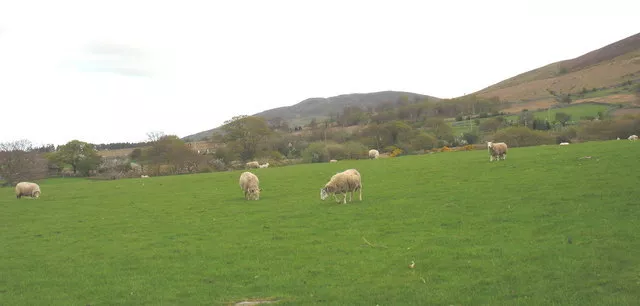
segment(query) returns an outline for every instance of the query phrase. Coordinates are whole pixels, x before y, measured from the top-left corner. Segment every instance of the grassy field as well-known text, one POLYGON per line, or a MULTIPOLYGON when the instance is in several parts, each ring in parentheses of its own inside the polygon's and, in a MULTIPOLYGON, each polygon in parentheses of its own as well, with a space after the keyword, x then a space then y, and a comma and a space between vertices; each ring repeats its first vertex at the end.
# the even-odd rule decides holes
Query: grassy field
MULTIPOLYGON (((580 120, 583 116, 592 116, 597 117, 599 112, 607 113, 607 111, 613 108, 613 105, 609 105, 592 103, 581 103, 579 104, 571 105, 566 107, 550 109, 549 111, 533 111, 534 117, 538 119, 547 119, 548 116, 551 121, 555 121, 555 113, 562 112, 572 115, 571 120, 574 121, 580 120)), ((459 135, 465 132, 470 132, 469 121, 465 119, 464 123, 451 121, 449 123, 452 127, 452 131, 454 135, 459 135)), ((508 120, 517 120, 519 115, 512 115, 508 116, 503 117, 508 120)), ((471 130, 477 132, 477 126, 472 119, 471 126, 472 124, 471 130)), ((481 122, 490 118, 483 118, 478 120, 481 122)))
POLYGON ((640 177, 637 164, 640 142, 612 141, 556 146, 545 146, 510 149, 507 161, 489 163, 487 151, 454 152, 405 157, 256 169, 264 193, 259 201, 245 201, 237 182, 240 172, 231 172, 108 181, 57 179, 42 182, 42 198, 16 200, 11 188, 0 188, 0 305, 225 305, 251 298, 276 298, 280 305, 603 305, 632 305, 640 301, 640 222, 640 204, 636 190, 640 177), (319 190, 334 172, 353 167, 359 169, 363 178, 363 200, 344 205, 319 200, 319 190), (407 267, 414 260, 415 269, 407 267))
MULTIPOLYGON (((596 104, 584 103, 572 105, 566 107, 549 109, 549 111, 538 111, 534 112, 534 117, 538 119, 547 119, 547 115, 551 121, 555 121, 555 114, 561 112, 571 115, 571 120, 574 121, 580 120, 581 117, 588 116, 592 116, 597 117, 599 111, 605 113, 613 107, 610 105, 596 104)), ((518 115, 513 115, 509 116, 505 116, 505 119, 510 120, 517 120, 518 115)))

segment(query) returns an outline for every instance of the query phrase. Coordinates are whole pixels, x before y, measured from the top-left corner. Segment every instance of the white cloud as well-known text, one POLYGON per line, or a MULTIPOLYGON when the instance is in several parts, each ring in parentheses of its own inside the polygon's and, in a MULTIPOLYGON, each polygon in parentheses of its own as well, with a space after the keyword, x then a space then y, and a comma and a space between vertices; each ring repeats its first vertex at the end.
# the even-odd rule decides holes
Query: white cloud
POLYGON ((140 141, 150 130, 161 130, 182 136, 212 128, 234 115, 255 113, 266 109, 293 104, 310 97, 385 90, 402 90, 444 97, 454 97, 478 90, 509 77, 554 61, 571 58, 634 34, 637 29, 635 14, 640 7, 636 1, 608 1, 606 6, 576 1, 364 1, 149 1, 145 0, 127 1, 63 0, 54 2, 29 0, 18 1, 0 0, 0 99, 3 112, 13 115, 0 117, 0 141, 27 138, 35 142, 60 144, 75 138, 92 142, 140 141))

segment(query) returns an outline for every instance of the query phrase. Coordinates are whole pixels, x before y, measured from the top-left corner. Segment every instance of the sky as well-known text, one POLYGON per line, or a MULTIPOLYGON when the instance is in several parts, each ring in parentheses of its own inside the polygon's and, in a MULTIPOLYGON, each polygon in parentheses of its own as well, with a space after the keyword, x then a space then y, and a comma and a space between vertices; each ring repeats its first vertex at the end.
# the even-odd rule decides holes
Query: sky
POLYGON ((376 1, 344 0, 301 1, 135 0, 38 0, 0 0, 0 142, 28 139, 35 144, 63 144, 74 139, 95 143, 145 141, 147 132, 158 131, 182 137, 216 127, 235 115, 250 115, 268 109, 295 104, 307 98, 392 90, 413 92, 444 98, 452 98, 477 91, 510 77, 550 63, 575 57, 640 32, 636 15, 640 10, 640 0, 585 1, 561 0, 376 1))

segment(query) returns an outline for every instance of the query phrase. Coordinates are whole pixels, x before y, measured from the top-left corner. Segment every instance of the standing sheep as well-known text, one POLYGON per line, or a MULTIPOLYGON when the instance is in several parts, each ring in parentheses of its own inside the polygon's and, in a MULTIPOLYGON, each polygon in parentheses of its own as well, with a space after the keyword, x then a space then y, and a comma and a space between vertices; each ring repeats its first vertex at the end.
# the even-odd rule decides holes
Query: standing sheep
POLYGON ((490 161, 494 161, 494 158, 499 161, 501 156, 503 160, 506 160, 506 157, 508 148, 507 144, 502 142, 498 143, 489 142, 487 143, 488 149, 488 151, 490 155, 490 161))
POLYGON ((332 163, 336 163, 338 161, 334 159, 332 159, 328 162, 332 163))
POLYGON ((250 172, 243 172, 240 177, 239 184, 244 193, 245 199, 250 200, 259 200, 260 192, 263 190, 259 186, 259 181, 258 177, 254 174, 250 172))
POLYGON ((331 177, 330 181, 322 188, 320 192, 320 196, 321 200, 324 200, 332 194, 338 203, 341 201, 337 198, 336 194, 344 194, 342 202, 346 204, 347 195, 350 191, 351 193, 350 201, 352 201, 354 191, 359 191, 359 200, 362 201, 362 185, 361 176, 359 172, 355 169, 349 169, 342 172, 338 173, 331 177))
POLYGON ((369 158, 372 159, 377 159, 379 156, 379 151, 374 149, 371 149, 368 153, 369 158))
POLYGON ((16 197, 19 199, 23 196, 26 196, 38 199, 41 193, 39 185, 35 183, 29 182, 21 182, 16 185, 15 190, 16 197))
POLYGON ((248 162, 247 161, 246 166, 248 169, 255 168, 259 168, 260 165, 259 164, 257 161, 251 161, 253 162, 248 162))
POLYGON ((632 135, 628 137, 628 141, 629 140, 633 141, 638 140, 638 136, 636 135, 632 135))
POLYGON ((260 165, 259 164, 259 168, 268 168, 269 167, 269 163, 267 161, 267 163, 260 165))

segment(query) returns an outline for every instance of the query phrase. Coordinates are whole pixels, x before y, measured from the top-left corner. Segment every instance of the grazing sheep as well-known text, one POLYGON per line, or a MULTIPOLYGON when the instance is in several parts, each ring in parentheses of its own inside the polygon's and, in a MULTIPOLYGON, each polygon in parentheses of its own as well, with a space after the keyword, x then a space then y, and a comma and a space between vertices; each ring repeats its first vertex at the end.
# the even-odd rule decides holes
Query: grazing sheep
POLYGON ((245 199, 250 200, 259 200, 260 192, 263 190, 259 186, 259 181, 258 177, 254 174, 250 172, 243 172, 240 177, 239 184, 244 193, 245 199))
POLYGON ((632 141, 638 140, 638 136, 636 135, 632 135, 627 138, 632 141))
POLYGON ((141 178, 149 178, 149 176, 147 175, 141 175, 141 178))
POLYGON ((488 151, 490 155, 490 161, 494 161, 494 158, 499 161, 501 156, 503 160, 506 160, 506 157, 508 148, 507 144, 502 142, 498 143, 489 142, 487 143, 488 149, 488 151))
POLYGON ((16 184, 15 191, 16 196, 19 200, 22 196, 26 196, 34 198, 39 198, 41 191, 39 185, 35 183, 29 182, 18 182, 20 183, 16 184))
POLYGON ((332 194, 338 203, 340 201, 335 194, 344 194, 343 203, 346 204, 347 195, 350 191, 351 196, 349 201, 352 201, 354 191, 359 191, 359 198, 362 202, 362 185, 361 176, 359 172, 355 169, 349 169, 342 172, 336 174, 332 176, 329 182, 325 184, 324 188, 321 188, 320 195, 321 200, 324 200, 332 194))
POLYGON ((616 140, 620 140, 620 138, 618 136, 616 140))
POLYGON ((338 161, 334 159, 332 159, 328 162, 332 163, 336 163, 338 161))
POLYGON ((268 161, 267 163, 260 165, 259 164, 259 168, 268 168, 269 165, 268 161))
POLYGON ((251 168, 259 168, 260 165, 259 164, 257 161, 251 161, 253 162, 248 162, 246 163, 246 167, 250 169, 251 168))
POLYGON ((569 145, 569 143, 567 142, 564 142, 560 143, 560 145, 569 145))
POLYGON ((368 153, 369 158, 371 159, 375 159, 379 158, 379 151, 374 149, 371 149, 368 153))

